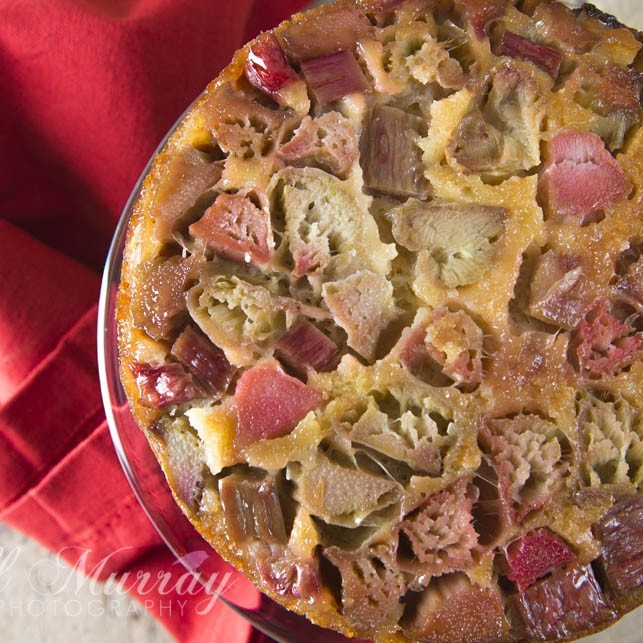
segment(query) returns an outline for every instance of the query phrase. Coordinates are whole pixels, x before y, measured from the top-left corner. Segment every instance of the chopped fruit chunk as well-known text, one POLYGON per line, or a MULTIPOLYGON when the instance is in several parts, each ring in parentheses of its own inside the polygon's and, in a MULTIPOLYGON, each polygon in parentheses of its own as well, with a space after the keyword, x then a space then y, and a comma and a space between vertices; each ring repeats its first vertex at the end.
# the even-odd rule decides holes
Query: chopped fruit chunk
POLYGON ((500 164, 503 145, 503 138, 499 130, 485 120, 480 110, 476 108, 463 119, 456 130, 449 146, 448 153, 458 165, 468 172, 478 172, 482 173, 492 171, 500 164))
POLYGON ((399 483, 389 478, 374 474, 355 467, 341 465, 320 454, 313 463, 304 469, 297 467, 289 467, 288 476, 296 485, 293 496, 307 512, 329 524, 352 528, 360 526, 370 515, 391 505, 399 499, 401 489, 399 483))
POLYGON ((521 523, 529 513, 546 505, 560 486, 564 476, 569 472, 569 465, 563 451, 566 441, 566 437, 557 425, 536 415, 523 414, 512 418, 491 419, 480 431, 480 439, 483 449, 490 454, 494 468, 498 477, 498 486, 501 500, 516 523, 521 523))
POLYGON ((370 87, 353 54, 345 49, 335 53, 303 62, 301 68, 305 78, 314 96, 319 103, 324 104, 336 101, 355 93, 361 94, 369 91, 370 87))
POLYGON ((410 633, 414 640, 431 641, 442 643, 488 643, 508 640, 509 625, 505 616, 503 600, 498 589, 494 587, 481 587, 473 583, 463 573, 455 573, 440 579, 433 583, 422 593, 415 611, 404 629, 410 633))
POLYGON ((392 459, 405 463, 413 469, 432 475, 439 475, 441 470, 441 458, 440 447, 450 439, 440 434, 437 423, 428 413, 424 413, 419 417, 408 411, 401 415, 398 421, 391 421, 385 413, 381 412, 375 402, 371 400, 367 409, 349 431, 348 437, 353 443, 365 446, 392 459))
POLYGON ((603 300, 597 304, 580 325, 575 335, 576 353, 580 370, 591 377, 598 377, 604 374, 610 374, 628 365, 635 359, 643 347, 643 332, 636 332, 627 319, 623 322, 614 317, 607 301, 603 300))
POLYGON ((504 60, 494 68, 492 76, 485 85, 485 90, 479 100, 472 104, 471 109, 453 133, 446 149, 447 161, 456 170, 505 178, 531 169, 540 164, 541 131, 547 103, 543 98, 547 91, 549 82, 532 73, 522 61, 504 60))
POLYGON ((544 209, 549 219, 566 223, 575 223, 583 225, 592 221, 592 215, 609 203, 628 194, 632 185, 626 173, 616 159, 609 153, 600 137, 590 132, 568 131, 555 136, 550 145, 550 158, 545 164, 540 176, 540 189, 544 209))
POLYGON ((223 351, 212 343, 205 335, 191 326, 187 326, 174 343, 172 347, 171 352, 192 374, 209 394, 214 395, 224 392, 227 388, 236 370, 227 360, 223 351))
POLYGON ((140 402, 146 406, 156 409, 160 409, 173 404, 179 404, 200 397, 204 397, 205 393, 193 379, 192 375, 186 372, 179 363, 167 363, 162 365, 135 364, 131 367, 140 395, 140 402))
POLYGON ((588 51, 599 41, 600 37, 588 29, 578 21, 569 8, 557 2, 539 2, 534 11, 534 18, 544 25, 549 40, 560 43, 566 49, 570 49, 576 53, 584 53, 588 51))
POLYGON ((230 154, 225 163, 228 166, 231 159, 246 159, 261 158, 270 154, 280 139, 284 126, 295 120, 291 110, 274 109, 264 104, 266 101, 253 90, 237 91, 229 81, 216 87, 207 98, 206 123, 216 137, 217 142, 223 151, 230 154))
POLYGON ((349 551, 333 546, 325 550, 324 555, 339 570, 341 577, 343 610, 356 625, 362 629, 396 625, 404 609, 399 601, 406 589, 406 583, 396 564, 394 553, 385 544, 370 548, 363 547, 354 551, 349 551))
POLYGON ((264 264, 269 262, 274 244, 269 213, 259 208, 247 197, 240 194, 224 194, 219 195, 213 205, 207 209, 201 219, 189 227, 190 234, 216 252, 227 258, 248 263, 264 264))
POLYGON ((392 233, 397 242, 410 251, 419 252, 423 260, 417 263, 433 274, 427 276, 440 279, 446 287, 451 288, 472 284, 479 280, 489 267, 495 255, 495 243, 504 231, 504 222, 507 212, 502 208, 472 204, 425 202, 410 198, 406 203, 390 211, 389 216, 392 221, 392 233))
POLYGON ((370 271, 359 271, 340 281, 324 283, 322 290, 324 299, 337 324, 345 330, 348 336, 348 345, 368 360, 375 360, 378 342, 381 334, 398 314, 393 298, 393 285, 384 277, 370 271))
POLYGON ((312 165, 329 172, 341 178, 345 178, 351 168, 359 157, 359 144, 354 125, 338 112, 332 111, 315 118, 306 116, 290 140, 279 149, 278 156, 288 164, 299 167, 312 165))
POLYGON ((355 43, 372 30, 368 19, 364 13, 355 8, 345 7, 322 13, 297 23, 290 24, 281 32, 280 37, 284 50, 288 57, 295 62, 332 54, 340 50, 351 50, 355 47, 355 43))
POLYGON ((251 46, 245 64, 245 73, 250 84, 270 96, 274 96, 286 85, 299 79, 297 74, 287 62, 276 37, 270 31, 261 34, 251 46))
POLYGON ((404 519, 400 526, 401 532, 408 538, 415 558, 419 563, 416 568, 421 575, 429 577, 438 576, 460 570, 472 563, 472 550, 477 546, 477 535, 473 525, 473 517, 471 512, 474 500, 465 480, 460 480, 449 487, 429 497, 423 505, 404 519))
POLYGON ((278 357, 291 369, 299 375, 306 376, 309 369, 319 371, 332 370, 337 364, 339 355, 336 344, 307 319, 301 319, 277 341, 276 350, 278 357))
POLYGON ((283 515, 276 483, 273 478, 263 478, 251 475, 234 473, 219 480, 218 485, 224 517, 227 524, 232 542, 239 544, 252 540, 275 544, 285 543, 287 539, 283 515))
POLYGON ((171 241, 176 231, 185 223, 191 209, 197 202, 199 197, 215 184, 220 179, 222 172, 222 167, 220 163, 211 161, 208 156, 195 149, 190 148, 183 154, 174 160, 167 175, 167 182, 160 187, 155 206, 155 235, 158 241, 171 241))
POLYGON ((281 437, 291 432, 301 420, 312 410, 320 406, 323 400, 322 395, 297 379, 286 374, 276 362, 269 361, 246 370, 238 380, 233 400, 238 416, 237 433, 235 439, 236 446, 242 448, 260 440, 281 437))
POLYGON ((401 197, 413 197, 425 198, 428 194, 428 183, 423 175, 420 151, 416 144, 419 137, 424 134, 425 124, 422 119, 391 106, 383 106, 374 108, 366 120, 362 136, 362 153, 361 162, 366 187, 372 190, 401 197))
POLYGON ((459 11, 464 12, 472 26, 476 35, 479 39, 483 39, 486 34, 487 28, 491 22, 499 18, 504 14, 507 4, 507 0, 456 0, 455 4, 459 11))
POLYGON ((143 262, 136 269, 132 286, 133 296, 132 312, 135 326, 142 329, 155 340, 169 339, 182 323, 187 314, 185 292, 190 281, 198 276, 201 260, 195 257, 184 259, 177 256, 168 259, 155 258, 143 262))
POLYGON ((563 56, 561 52, 553 48, 538 44, 532 41, 522 37, 510 31, 505 30, 502 35, 496 49, 496 54, 526 60, 531 62, 541 69, 550 74, 553 78, 557 78, 563 56))
POLYGON ((260 546, 255 549, 257 569, 263 581, 274 591, 282 595, 288 595, 309 600, 317 598, 320 592, 321 584, 317 560, 313 558, 303 560, 296 557, 290 549, 285 546, 281 547, 269 547, 260 546))
POLYGON ((443 373, 457 384, 467 389, 477 386, 482 378, 483 332, 465 311, 452 312, 447 309, 437 309, 430 314, 425 336, 425 341, 429 354, 442 368, 443 373))
POLYGON ((419 313, 411 329, 405 332, 393 352, 411 374, 432 385, 441 386, 440 379, 446 380, 441 385, 454 384, 468 390, 475 388, 482 381, 482 365, 483 335, 481 330, 465 311, 452 312, 445 308, 439 308, 427 314, 419 313))
POLYGON ((575 634, 591 629, 614 618, 615 614, 608 605, 590 567, 570 566, 555 571, 552 576, 539 581, 517 596, 516 601, 519 612, 524 622, 528 637, 542 641, 570 637, 575 634))
POLYGON ((630 592, 643 584, 643 497, 637 496, 627 498, 619 502, 594 526, 594 532, 601 544, 602 554, 601 562, 612 591, 620 594, 630 592))
POLYGON ((547 529, 540 529, 529 533, 509 545, 506 551, 506 556, 510 571, 508 577, 516 583, 521 592, 552 570, 567 563, 572 562, 576 557, 572 549, 568 547, 564 541, 547 529))
POLYGON ((198 438, 191 430, 185 418, 180 416, 171 419, 166 415, 153 424, 154 435, 159 438, 164 446, 164 456, 168 479, 177 497, 191 510, 198 510, 206 480, 208 479, 207 467, 204 461, 204 452, 203 445, 198 438))
POLYGON ((632 118, 638 120, 641 107, 640 94, 643 79, 640 73, 628 70, 623 70, 616 65, 603 65, 601 68, 589 67, 580 69, 584 81, 581 95, 577 98, 583 104, 602 116, 617 114, 622 118, 632 118))
POLYGON ((575 328, 582 320, 592 303, 592 296, 587 291, 587 283, 583 268, 579 257, 568 254, 561 254, 550 250, 537 258, 533 273, 530 287, 529 314, 536 318, 546 322, 552 322, 568 330, 575 328))

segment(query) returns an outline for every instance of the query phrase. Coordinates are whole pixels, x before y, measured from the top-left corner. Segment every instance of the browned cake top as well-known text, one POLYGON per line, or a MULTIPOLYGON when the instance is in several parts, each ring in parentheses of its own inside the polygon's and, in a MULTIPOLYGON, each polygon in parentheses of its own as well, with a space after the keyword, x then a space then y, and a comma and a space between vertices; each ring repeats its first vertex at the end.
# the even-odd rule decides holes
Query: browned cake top
POLYGON ((640 35, 589 6, 574 12, 550 0, 384 0, 339 3, 301 15, 252 41, 191 108, 155 163, 144 184, 130 227, 119 300, 121 372, 137 421, 144 428, 183 510, 212 545, 274 599, 329 628, 382 641, 480 642, 571 639, 604 626, 643 600, 643 420, 643 263, 641 94, 643 71, 640 35))

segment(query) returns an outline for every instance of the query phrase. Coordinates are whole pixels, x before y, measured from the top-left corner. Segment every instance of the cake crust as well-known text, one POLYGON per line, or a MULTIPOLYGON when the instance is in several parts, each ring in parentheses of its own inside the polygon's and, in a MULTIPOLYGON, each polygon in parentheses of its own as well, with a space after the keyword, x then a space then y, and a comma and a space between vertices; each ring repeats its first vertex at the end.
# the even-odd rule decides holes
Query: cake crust
POLYGON ((602 629, 643 600, 643 498, 643 423, 642 220, 641 35, 587 6, 576 13, 550 1, 340 0, 294 17, 246 45, 194 103, 151 165, 131 215, 116 309, 121 377, 135 420, 145 433, 181 509, 209 543, 271 598, 315 623, 350 636, 386 641, 463 641, 573 640, 602 629))

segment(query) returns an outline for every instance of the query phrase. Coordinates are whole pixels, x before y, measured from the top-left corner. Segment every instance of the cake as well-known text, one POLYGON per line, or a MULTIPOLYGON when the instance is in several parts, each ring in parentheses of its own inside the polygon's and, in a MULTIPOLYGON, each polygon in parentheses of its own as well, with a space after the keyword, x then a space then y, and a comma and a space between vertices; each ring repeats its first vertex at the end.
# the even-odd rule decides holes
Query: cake
POLYGON ((588 4, 574 11, 550 0, 345 0, 298 15, 247 44, 191 107, 151 165, 131 216, 118 299, 120 373, 135 419, 147 436, 177 502, 201 535, 270 598, 324 627, 374 641, 478 642, 571 640, 601 629, 643 601, 643 224, 642 35, 588 4))

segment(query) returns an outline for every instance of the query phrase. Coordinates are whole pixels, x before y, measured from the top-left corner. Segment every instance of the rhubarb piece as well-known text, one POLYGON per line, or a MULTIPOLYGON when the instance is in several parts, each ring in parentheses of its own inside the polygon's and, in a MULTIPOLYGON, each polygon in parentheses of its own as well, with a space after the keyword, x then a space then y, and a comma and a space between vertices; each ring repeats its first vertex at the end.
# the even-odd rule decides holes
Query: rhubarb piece
POLYGON ((643 497, 639 496, 625 498, 618 502, 594 527, 594 533, 601 544, 602 556, 600 560, 611 590, 619 595, 630 592, 643 584, 643 497))
POLYGON ((436 422, 427 412, 418 417, 412 411, 407 411, 400 416, 399 421, 391 421, 387 415, 379 410, 372 398, 366 411, 351 428, 347 435, 353 443, 368 447, 388 457, 406 464, 415 470, 432 475, 439 475, 441 468, 441 447, 446 445, 449 438, 442 435, 436 422))
POLYGON ((169 339, 187 317, 185 292, 191 280, 197 277, 201 263, 195 256, 185 259, 175 256, 168 259, 156 258, 144 261, 137 267, 132 285, 133 297, 132 312, 135 326, 143 330, 155 340, 169 339))
POLYGON ((159 365, 141 364, 136 363, 130 367, 133 374, 139 391, 141 404, 156 409, 161 409, 170 405, 183 403, 198 398, 204 397, 206 393, 186 370, 179 363, 168 363, 159 365))
POLYGON ((327 548, 323 555, 338 569, 341 576, 341 598, 342 610, 351 623, 361 629, 369 629, 395 625, 402 614, 403 608, 399 601, 406 588, 406 583, 396 564, 394 554, 386 544, 371 548, 362 548, 355 551, 349 551, 334 547, 327 548))
POLYGON ((246 76, 251 85, 271 96, 276 97, 281 89, 288 84, 297 81, 299 77, 294 70, 287 62, 276 37, 270 31, 261 34, 250 46, 244 68, 246 76))
POLYGON ((218 485, 223 511, 231 542, 241 544, 253 541, 265 542, 271 544, 283 544, 287 540, 283 514, 276 483, 272 478, 240 473, 234 473, 220 479, 218 485))
POLYGON ((263 475, 257 471, 246 473, 236 472, 220 479, 218 485, 223 514, 230 540, 237 547, 242 546, 249 553, 258 574, 271 590, 281 595, 307 599, 318 595, 320 590, 318 562, 310 555, 298 557, 288 545, 286 525, 277 483, 273 477, 263 475))
POLYGON ((155 422, 152 429, 155 437, 163 445, 165 464, 168 480, 174 492, 178 498, 190 511, 197 511, 202 498, 204 488, 209 476, 205 462, 205 457, 203 445, 190 429, 189 425, 183 417, 171 418, 166 416, 155 422))
POLYGON ((480 384, 483 374, 482 364, 483 332, 465 311, 452 312, 445 308, 439 308, 429 313, 419 310, 412 327, 404 332, 393 353, 413 376, 435 386, 455 384, 465 390, 473 390, 480 384))
POLYGON ((433 581, 421 595, 412 615, 403 620, 404 629, 413 640, 432 641, 443 643, 488 643, 508 640, 509 624, 505 616, 502 596, 496 586, 481 587, 473 583, 463 573, 455 573, 433 581))
POLYGON ((550 89, 545 81, 531 72, 525 64, 514 60, 505 60, 495 68, 477 102, 463 119, 451 137, 446 149, 447 162, 456 170, 504 178, 529 170, 540 164, 540 150, 542 122, 546 112, 546 101, 544 97, 550 89))
POLYGON ((476 108, 469 113, 460 123, 449 145, 448 154, 460 166, 470 172, 486 173, 495 169, 499 166, 503 147, 503 140, 501 132, 485 120, 480 110, 476 108))
POLYGON ((576 357, 581 373, 590 377, 599 377, 606 374, 610 374, 626 366, 636 359, 643 347, 643 332, 637 332, 628 320, 622 321, 613 316, 609 303, 605 300, 601 300, 588 314, 575 333, 576 357))
POLYGON ((222 168, 220 163, 214 162, 205 154, 191 148, 175 159, 168 174, 168 181, 160 190, 156 201, 154 231, 157 240, 163 242, 172 240, 174 234, 189 218, 191 209, 197 202, 200 197, 221 178, 222 168))
POLYGON ((536 43, 510 31, 505 30, 502 35, 497 45, 496 50, 497 55, 517 58, 531 62, 544 71, 551 75, 554 79, 557 78, 563 57, 562 53, 556 49, 536 43))
POLYGON ((399 314, 393 298, 393 286, 385 277, 369 271, 360 271, 351 276, 339 281, 325 283, 322 289, 324 300, 338 325, 345 330, 348 336, 348 345, 369 361, 375 360, 379 338, 387 327, 399 314))
POLYGON ((362 150, 361 163, 366 187, 372 190, 401 197, 412 197, 425 198, 428 194, 428 184, 424 176, 420 151, 416 144, 419 136, 424 135, 426 126, 422 119, 391 106, 381 106, 373 109, 365 121, 361 142, 362 150))
POLYGON ((396 256, 395 245, 381 242, 377 225, 368 210, 370 200, 361 193, 357 194, 350 184, 316 168, 288 168, 280 171, 273 180, 278 193, 285 217, 286 237, 295 265, 292 275, 295 279, 305 275, 317 293, 321 294, 321 282, 344 279, 362 268, 381 275, 388 274, 392 258, 396 256))
POLYGON ((616 159, 609 153, 600 137, 590 132, 568 131, 555 136, 550 145, 549 158, 541 171, 539 188, 543 207, 548 218, 561 223, 584 225, 592 221, 592 217, 598 210, 629 193, 632 185, 626 173, 616 159))
POLYGON ((313 165, 344 179, 359 156, 359 144, 354 125, 338 112, 332 111, 315 118, 306 116, 290 140, 280 148, 278 155, 287 164, 299 167, 313 165))
POLYGON ((586 28, 574 15, 568 7, 558 2, 539 2, 534 11, 534 18, 543 24, 549 41, 560 43, 563 47, 575 53, 586 53, 600 40, 600 36, 586 28))
POLYGON ((474 388, 480 383, 482 376, 483 332, 465 311, 458 311, 452 312, 445 308, 433 310, 429 316, 425 336, 425 345, 431 358, 439 364, 443 373, 455 383, 467 390, 474 388))
POLYGON ((493 466, 497 474, 500 497, 515 523, 521 523, 529 513, 546 505, 560 486, 569 469, 569 464, 563 454, 563 450, 566 440, 564 433, 553 423, 534 415, 523 414, 515 417, 489 420, 480 432, 480 441, 484 450, 490 455, 493 466))
POLYGON ((614 64, 607 64, 600 68, 594 67, 583 67, 578 69, 583 81, 581 92, 574 97, 584 106, 588 107, 598 114, 605 116, 617 115, 631 121, 638 120, 641 107, 640 95, 642 82, 641 74, 630 70, 624 70, 614 64))
MULTIPOLYGON (((235 159, 262 158, 271 154, 280 141, 285 125, 294 121, 294 113, 289 110, 271 108, 263 103, 260 96, 252 87, 245 91, 237 90, 227 81, 219 86, 207 97, 205 116, 206 122, 221 149, 235 159)), ((228 157, 226 164, 230 161, 228 157)))
POLYGON ((271 547, 259 546, 252 549, 259 575, 271 590, 283 596, 287 596, 310 601, 318 598, 321 590, 321 582, 318 561, 311 558, 302 560, 296 557, 288 547, 271 547))
POLYGON ((574 100, 583 107, 596 113, 594 131, 601 135, 609 149, 613 151, 622 148, 626 136, 631 129, 641 118, 641 106, 640 95, 643 78, 640 73, 629 69, 623 69, 615 64, 602 64, 598 66, 587 63, 579 65, 568 81, 570 87, 575 88, 574 100))
POLYGON ((516 605, 524 623, 527 635, 531 638, 544 641, 566 638, 592 629, 614 618, 615 614, 608 605, 590 566, 568 566, 555 571, 551 576, 538 582, 516 596, 516 605))
POLYGON ((631 487, 638 487, 643 479, 643 417, 640 409, 634 406, 621 395, 609 395, 602 391, 583 390, 579 396, 578 409, 580 471, 584 485, 597 488, 603 485, 619 485, 624 488, 631 487))
POLYGON ((423 255, 422 267, 433 277, 443 282, 446 287, 451 288, 472 284, 479 280, 489 267, 495 255, 495 243, 504 231, 505 209, 473 204, 423 202, 410 198, 406 203, 390 211, 389 216, 392 221, 393 236, 398 243, 407 249, 423 255))
POLYGON ((238 277, 208 272, 202 275, 200 281, 188 292, 187 303, 190 316, 215 345, 223 350, 229 362, 237 366, 251 365, 269 352, 275 339, 284 332, 299 316, 304 315, 313 319, 326 319, 329 315, 327 311, 303 303, 291 298, 274 295, 268 288, 254 284, 238 277))
POLYGON ((260 440, 277 438, 288 434, 311 411, 321 405, 323 398, 319 392, 283 372, 277 362, 268 361, 248 369, 242 374, 237 383, 233 403, 237 410, 238 420, 235 442, 237 447, 242 448, 260 440))
POLYGON ((345 49, 335 53, 305 61, 301 65, 302 72, 316 100, 321 104, 334 102, 352 94, 362 94, 368 92, 370 87, 353 54, 345 49))
POLYGON ((235 261, 265 265, 270 259, 274 245, 269 212, 259 208, 247 197, 240 194, 224 194, 219 195, 213 205, 205 211, 201 219, 191 225, 189 231, 191 235, 222 256, 235 261))
POLYGON ((554 569, 573 561, 576 557, 573 551, 564 541, 549 530, 544 528, 529 533, 509 545, 506 550, 506 557, 509 568, 508 578, 516 583, 520 592, 524 593, 525 589, 554 569))
POLYGON ((336 344, 312 323, 302 318, 291 327, 278 341, 276 347, 276 354, 285 365, 297 374, 304 377, 308 374, 309 369, 320 371, 333 370, 339 361, 339 354, 336 344))
MULTIPOLYGON (((407 537, 414 555, 411 566, 418 575, 428 578, 462 570, 472 563, 472 550, 477 546, 477 535, 473 525, 473 517, 471 512, 474 500, 465 479, 458 482, 431 496, 418 508, 406 517, 400 524, 400 531, 407 537)), ((400 561, 401 568, 406 570, 406 565, 400 561)))
POLYGON ((568 330, 575 328, 582 320, 593 303, 593 296, 588 290, 587 280, 579 257, 571 254, 559 254, 552 249, 537 258, 533 271, 530 287, 530 295, 528 313, 534 317, 548 323, 554 323, 568 330))
POLYGON ((304 469, 300 467, 290 467, 287 475, 296 485, 293 496, 308 513, 319 518, 328 524, 354 528, 359 526, 372 514, 389 506, 399 499, 401 489, 399 484, 394 480, 356 468, 335 463, 324 456, 319 455, 316 460, 304 469))
POLYGON ((472 26, 475 34, 479 39, 483 39, 487 33, 487 29, 490 23, 499 18, 505 13, 508 2, 505 0, 456 0, 455 5, 458 10, 464 13, 472 26))
POLYGON ((289 59, 296 63, 314 58, 329 55, 341 50, 353 50, 356 42, 369 33, 372 28, 368 19, 362 11, 352 7, 343 7, 320 13, 300 22, 289 24, 279 35, 285 52, 289 59))
POLYGON ((189 325, 182 332, 172 346, 171 353, 189 370, 199 383, 201 387, 211 395, 215 396, 226 391, 236 370, 227 360, 222 350, 216 346, 202 333, 189 325))

